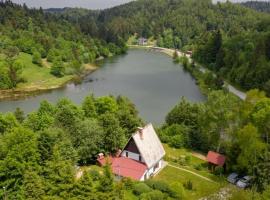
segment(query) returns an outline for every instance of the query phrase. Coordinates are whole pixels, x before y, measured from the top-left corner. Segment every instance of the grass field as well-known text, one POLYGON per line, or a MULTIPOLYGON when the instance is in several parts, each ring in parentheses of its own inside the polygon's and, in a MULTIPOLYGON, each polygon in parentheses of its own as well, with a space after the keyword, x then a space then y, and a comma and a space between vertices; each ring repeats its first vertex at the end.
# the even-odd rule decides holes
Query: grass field
POLYGON ((222 183, 216 182, 211 182, 203 179, 187 172, 185 172, 168 166, 162 170, 155 178, 157 180, 162 180, 168 183, 169 184, 176 182, 183 184, 184 184, 188 181, 191 181, 193 185, 193 189, 189 190, 185 189, 185 195, 187 200, 196 200, 202 197, 204 197, 214 193, 224 186, 225 185, 221 182, 222 183))
POLYGON ((213 182, 206 180, 191 173, 187 172, 168 166, 159 173, 154 179, 165 181, 170 184, 176 182, 183 184, 190 180, 193 184, 194 188, 193 190, 185 190, 187 198, 185 199, 198 199, 207 196, 216 192, 221 188, 226 186, 227 184, 223 177, 220 177, 213 174, 208 170, 206 161, 193 156, 192 151, 185 149, 177 149, 169 147, 167 144, 163 144, 166 152, 166 156, 165 159, 168 163, 181 168, 186 169, 209 179, 213 180, 213 182), (188 162, 180 163, 177 161, 185 158, 189 156, 188 162), (203 167, 197 171, 196 166, 200 165, 203 167))
POLYGON ((58 78, 50 74, 50 68, 48 67, 41 67, 32 63, 32 56, 28 54, 24 53, 20 53, 18 60, 22 63, 24 67, 22 73, 22 78, 27 81, 25 83, 21 83, 18 85, 18 89, 46 89, 55 88, 61 86, 72 79, 74 77, 72 76, 65 76, 61 78, 58 78))

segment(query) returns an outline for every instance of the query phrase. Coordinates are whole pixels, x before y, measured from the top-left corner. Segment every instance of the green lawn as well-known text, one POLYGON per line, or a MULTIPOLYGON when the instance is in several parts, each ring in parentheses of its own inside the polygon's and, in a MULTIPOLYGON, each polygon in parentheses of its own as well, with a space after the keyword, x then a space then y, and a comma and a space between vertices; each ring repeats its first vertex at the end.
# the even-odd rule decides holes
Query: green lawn
POLYGON ((189 190, 185 189, 185 196, 187 196, 183 199, 192 200, 196 200, 202 197, 203 197, 207 196, 216 192, 222 187, 224 186, 224 183, 218 183, 220 182, 215 183, 208 181, 194 175, 187 172, 182 171, 169 166, 166 166, 154 179, 158 180, 162 180, 170 184, 177 182, 183 184, 190 180, 193 184, 193 190, 189 190))
POLYGON ((66 76, 62 78, 58 78, 50 74, 50 68, 48 68, 48 66, 41 67, 32 63, 32 56, 29 54, 24 53, 20 53, 18 60, 22 63, 24 67, 22 72, 22 76, 26 82, 18 85, 18 89, 39 89, 54 88, 58 87, 62 85, 73 78, 73 76, 66 76))
POLYGON ((170 184, 174 182, 178 182, 183 184, 190 180, 194 186, 194 190, 190 191, 189 190, 185 190, 188 197, 187 199, 197 199, 201 197, 207 196, 216 192, 222 187, 226 186, 227 184, 223 177, 216 176, 209 171, 207 167, 207 162, 197 157, 193 156, 192 151, 187 149, 177 149, 173 148, 166 144, 163 144, 166 154, 165 160, 170 164, 178 167, 183 168, 210 179, 215 182, 211 182, 206 180, 193 174, 168 166, 159 173, 154 179, 160 180, 164 180, 170 184), (199 165, 202 166, 199 170, 195 167, 199 165), (189 157, 188 162, 184 161, 186 157, 189 157))

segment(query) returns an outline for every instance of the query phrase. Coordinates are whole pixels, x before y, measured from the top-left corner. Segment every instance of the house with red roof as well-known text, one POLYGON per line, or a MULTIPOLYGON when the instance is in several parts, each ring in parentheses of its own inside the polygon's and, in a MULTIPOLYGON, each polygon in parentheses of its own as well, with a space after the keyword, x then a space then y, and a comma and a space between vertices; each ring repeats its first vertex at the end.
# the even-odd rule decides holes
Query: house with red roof
POLYGON ((213 166, 216 167, 214 166, 224 167, 226 158, 224 155, 211 151, 209 151, 207 155, 207 160, 209 164, 213 167, 213 166))
POLYGON ((104 157, 104 154, 99 154, 97 161, 102 166, 108 163, 112 166, 112 171, 116 176, 121 177, 127 177, 131 178, 135 180, 143 181, 148 179, 154 175, 161 170, 164 166, 163 159, 165 155, 165 151, 151 123, 142 128, 139 128, 132 136, 127 143, 123 150, 116 156, 104 157))

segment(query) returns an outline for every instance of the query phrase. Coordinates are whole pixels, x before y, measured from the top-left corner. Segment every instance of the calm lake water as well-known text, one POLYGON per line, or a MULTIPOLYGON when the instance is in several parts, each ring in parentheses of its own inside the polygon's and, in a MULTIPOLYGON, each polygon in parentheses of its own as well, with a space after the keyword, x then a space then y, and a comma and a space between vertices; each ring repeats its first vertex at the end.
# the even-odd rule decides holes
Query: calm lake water
POLYGON ((64 88, 41 94, 37 96, 21 100, 11 101, 4 101, 0 102, 0 112, 14 111, 18 106, 27 113, 37 109, 41 100, 47 100, 53 103, 57 102, 61 98, 66 97, 77 103, 81 103, 85 96, 92 93, 96 96, 113 95, 121 95, 126 96, 134 102, 142 118, 147 122, 151 122, 155 124, 159 124, 163 122, 166 115, 179 100, 183 96, 194 102, 203 101, 205 98, 201 93, 194 80, 188 72, 183 71, 183 68, 178 64, 174 64, 171 58, 161 53, 147 50, 132 49, 125 55, 119 56, 107 59, 101 63, 101 68, 89 75, 85 79, 80 85, 69 84, 64 88))

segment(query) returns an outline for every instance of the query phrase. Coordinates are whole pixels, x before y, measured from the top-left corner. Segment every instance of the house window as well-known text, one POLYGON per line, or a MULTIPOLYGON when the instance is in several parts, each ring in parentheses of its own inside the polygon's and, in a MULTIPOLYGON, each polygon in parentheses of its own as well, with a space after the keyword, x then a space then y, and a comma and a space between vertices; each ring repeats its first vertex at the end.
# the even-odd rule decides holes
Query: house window
POLYGON ((128 152, 126 152, 126 157, 128 157, 128 152))

